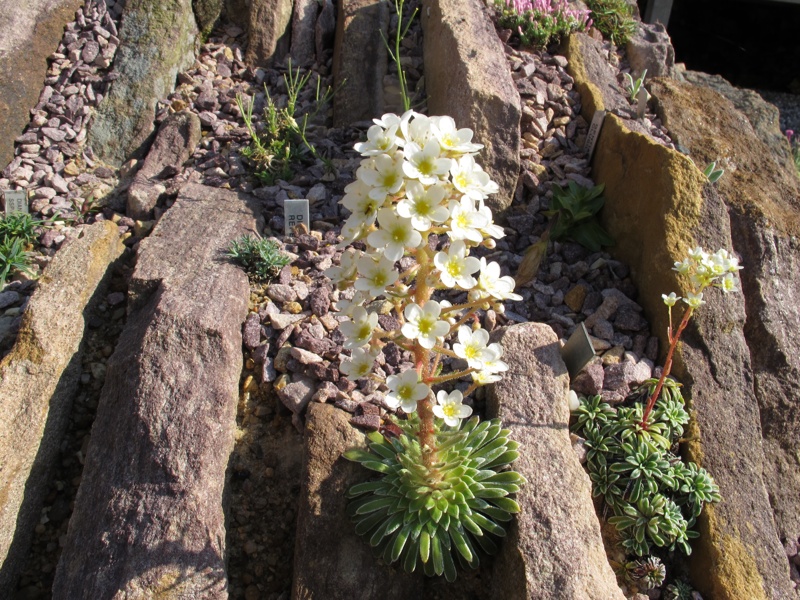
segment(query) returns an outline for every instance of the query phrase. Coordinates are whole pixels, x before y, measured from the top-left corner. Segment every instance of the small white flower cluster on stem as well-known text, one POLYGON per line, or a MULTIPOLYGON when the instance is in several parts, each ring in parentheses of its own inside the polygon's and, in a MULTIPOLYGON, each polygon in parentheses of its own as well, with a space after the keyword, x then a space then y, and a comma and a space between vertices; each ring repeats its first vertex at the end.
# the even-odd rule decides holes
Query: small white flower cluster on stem
POLYGON ((472 247, 495 248, 494 238, 504 237, 502 228, 494 224, 492 212, 485 202, 489 194, 498 192, 498 187, 476 162, 474 156, 484 146, 472 142, 473 132, 469 129, 458 129, 450 116, 429 117, 410 110, 401 116, 386 114, 367 130, 367 141, 354 145, 364 158, 353 182, 347 186, 341 203, 351 214, 342 228, 343 247, 360 240, 365 243, 366 251, 347 249, 339 265, 326 272, 340 289, 355 288, 354 297, 337 303, 337 309, 350 318, 341 324, 345 348, 353 350, 351 358, 340 367, 351 380, 369 375, 381 348, 390 341, 413 353, 417 368, 387 378, 386 404, 408 412, 419 411, 421 444, 434 454, 431 439, 434 414, 452 427, 472 412, 461 401, 478 386, 495 381, 506 368, 500 344, 488 344, 489 332, 468 326, 478 309, 493 308, 502 313, 504 300, 520 300, 511 277, 501 275, 500 264, 468 256, 472 247), (393 332, 377 328, 377 315, 366 310, 366 304, 380 296, 392 302, 401 327, 393 332), (471 375, 473 383, 465 393, 440 391, 435 398, 431 386, 471 375), (435 291, 447 289, 468 291, 468 302, 455 306, 431 299, 435 291), (462 371, 439 375, 441 355, 464 358, 469 366, 462 371), (446 235, 450 246, 438 253, 429 244, 430 234, 446 235), (414 257, 416 264, 402 273, 395 263, 405 256, 414 257), (459 338, 450 351, 443 342, 455 333, 459 338))
POLYGON ((691 288, 682 299, 673 292, 669 294, 662 294, 662 299, 669 311, 668 339, 669 347, 661 377, 649 399, 643 414, 642 427, 647 427, 649 415, 657 401, 665 380, 671 370, 673 355, 678 342, 694 311, 705 303, 703 293, 709 287, 716 287, 727 293, 736 290, 736 273, 742 269, 737 258, 723 248, 712 254, 699 247, 689 250, 687 257, 679 262, 675 262, 673 270, 689 278, 691 288), (672 309, 680 299, 687 305, 677 330, 673 328, 672 309))

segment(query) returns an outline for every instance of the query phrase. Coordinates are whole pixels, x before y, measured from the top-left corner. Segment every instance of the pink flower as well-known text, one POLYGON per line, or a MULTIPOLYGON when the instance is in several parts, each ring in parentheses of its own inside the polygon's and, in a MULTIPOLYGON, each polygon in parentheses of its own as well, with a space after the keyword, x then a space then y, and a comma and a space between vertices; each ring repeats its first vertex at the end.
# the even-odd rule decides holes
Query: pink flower
POLYGON ((789 142, 791 143, 791 141, 795 133, 794 130, 788 129, 785 132, 785 134, 789 142))

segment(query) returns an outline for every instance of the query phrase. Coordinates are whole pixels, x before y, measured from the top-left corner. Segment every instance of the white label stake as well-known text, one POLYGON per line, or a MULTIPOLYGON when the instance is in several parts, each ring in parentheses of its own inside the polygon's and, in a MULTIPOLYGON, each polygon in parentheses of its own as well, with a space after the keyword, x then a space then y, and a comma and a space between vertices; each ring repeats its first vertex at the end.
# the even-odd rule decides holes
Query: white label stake
POLYGON ((591 161, 604 119, 606 115, 606 111, 602 110, 597 110, 594 115, 588 132, 584 147, 584 151, 587 151, 587 159, 591 161))
POLYGON ((285 223, 285 235, 290 236, 295 235, 295 227, 302 224, 308 229, 310 225, 309 201, 306 199, 288 199, 284 201, 285 223))
POLYGON ((26 214, 29 212, 27 194, 26 190, 8 190, 4 192, 4 198, 5 214, 9 215, 15 212, 25 213, 26 214))

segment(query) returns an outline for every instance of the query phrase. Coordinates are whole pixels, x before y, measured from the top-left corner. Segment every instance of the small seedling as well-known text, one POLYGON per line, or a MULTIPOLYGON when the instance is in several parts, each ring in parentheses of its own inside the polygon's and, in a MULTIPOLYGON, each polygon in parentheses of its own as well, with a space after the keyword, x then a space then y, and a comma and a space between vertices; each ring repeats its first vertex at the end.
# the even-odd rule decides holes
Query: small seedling
POLYGON ((30 266, 30 253, 25 251, 22 238, 7 238, 0 243, 0 289, 4 286, 9 276, 16 272, 22 272, 32 276, 34 274, 30 266))
POLYGON ((22 241, 23 245, 27 245, 33 243, 37 236, 36 228, 47 224, 45 221, 37 220, 33 219, 30 214, 24 213, 13 213, 0 218, 0 244, 9 240, 18 239, 22 241))
MULTIPOLYGON (((629 98, 631 102, 636 103, 641 89, 644 83, 648 69, 644 69, 641 75, 638 79, 634 80, 630 73, 625 73, 628 88, 629 98)), ((648 100, 650 96, 648 92, 647 96, 648 100)))
POLYGON ((724 169, 719 168, 718 170, 716 167, 716 161, 712 161, 703 171, 703 173, 709 182, 709 183, 713 184, 721 178, 724 173, 724 169))
POLYGON ((528 248, 518 269, 516 277, 517 285, 521 286, 535 278, 550 241, 571 240, 582 245, 593 252, 599 251, 602 246, 610 246, 614 244, 613 238, 605 231, 596 218, 605 201, 602 195, 604 188, 603 184, 589 188, 580 186, 571 180, 566 188, 554 187, 551 209, 544 213, 550 217, 547 229, 539 241, 528 248))
POLYGON ((633 17, 633 7, 625 0, 587 0, 586 4, 591 12, 592 23, 604 36, 618 46, 624 46, 636 33, 637 24, 633 17))
POLYGON ((244 269, 250 277, 257 281, 266 281, 276 276, 282 267, 290 262, 290 258, 281 252, 277 243, 271 240, 246 235, 233 240, 230 245, 226 256, 230 258, 244 269))

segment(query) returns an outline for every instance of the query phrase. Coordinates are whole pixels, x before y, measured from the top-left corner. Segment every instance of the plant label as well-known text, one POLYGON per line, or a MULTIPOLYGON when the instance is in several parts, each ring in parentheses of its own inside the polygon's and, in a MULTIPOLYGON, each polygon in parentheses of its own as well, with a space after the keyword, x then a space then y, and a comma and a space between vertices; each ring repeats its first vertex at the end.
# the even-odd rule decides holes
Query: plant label
POLYGON ((305 199, 288 199, 284 201, 285 225, 285 236, 291 236, 296 235, 296 228, 302 225, 307 231, 310 226, 309 200, 305 199))
POLYGON ((597 110, 593 116, 584 146, 584 150, 587 154, 587 158, 590 162, 596 145, 607 111, 602 110, 597 110))
POLYGON ((585 326, 584 323, 580 323, 561 350, 561 355, 567 367, 570 377, 574 379, 585 365, 595 356, 595 351, 592 343, 585 326))
POLYGON ((26 190, 18 190, 14 191, 10 190, 3 191, 4 199, 5 214, 9 215, 16 212, 27 214, 29 211, 27 194, 26 190))

